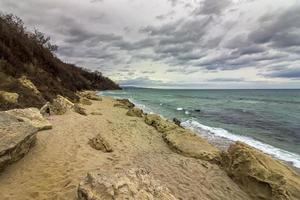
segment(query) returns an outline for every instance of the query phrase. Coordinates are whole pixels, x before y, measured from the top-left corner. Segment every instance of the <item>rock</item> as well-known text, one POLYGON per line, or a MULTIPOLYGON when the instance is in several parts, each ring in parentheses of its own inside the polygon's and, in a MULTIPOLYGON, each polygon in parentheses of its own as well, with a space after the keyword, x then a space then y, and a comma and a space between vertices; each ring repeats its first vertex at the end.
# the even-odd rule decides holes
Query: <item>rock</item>
POLYGON ((104 115, 100 112, 96 111, 94 112, 89 113, 92 115, 104 115))
POLYGON ((92 100, 91 102, 88 98, 84 97, 80 97, 79 103, 83 104, 84 105, 92 105, 92 100))
POLYGON ((96 91, 80 91, 82 92, 77 92, 78 95, 82 97, 84 97, 88 99, 98 101, 102 101, 102 99, 99 95, 98 96, 96 91))
POLYGON ((208 161, 215 164, 220 164, 220 152, 217 148, 210 144, 204 139, 203 139, 197 135, 188 130, 181 128, 178 128, 171 130, 164 133, 163 136, 164 141, 170 146, 170 148, 176 152, 188 157, 191 157, 203 160, 208 161))
POLYGON ((143 111, 141 109, 137 108, 134 107, 134 108, 129 109, 127 113, 125 113, 129 116, 136 117, 143 117, 143 111))
POLYGON ((74 106, 74 104, 70 101, 64 97, 60 95, 57 95, 57 96, 53 101, 50 107, 51 109, 51 113, 59 115, 61 115, 65 113, 69 110, 71 110, 74 106))
POLYGON ((111 147, 107 141, 99 134, 97 136, 89 140, 89 145, 93 148, 97 150, 100 150, 104 152, 111 152, 113 151, 111 147))
POLYGON ((16 109, 5 111, 6 113, 15 117, 20 121, 22 121, 26 122, 39 130, 39 131, 44 130, 51 129, 52 127, 52 126, 49 121, 42 116, 38 108, 27 108, 25 109, 16 109))
POLYGON ((167 131, 169 131, 178 128, 178 126, 173 123, 161 118, 159 115, 153 114, 147 114, 145 117, 145 123, 154 127, 160 132, 163 133, 167 131))
POLYGON ((162 136, 164 140, 169 146, 172 150, 185 156, 191 157, 208 161, 212 163, 219 164, 220 162, 220 151, 212 145, 207 142, 207 141, 196 135, 190 131, 183 128, 175 124, 164 119, 157 115, 153 114, 147 114, 145 117, 145 122, 150 125, 156 128, 159 132, 163 133, 162 136))
POLYGON ((51 106, 50 102, 48 102, 43 106, 42 107, 40 110, 40 114, 43 116, 50 116, 51 114, 51 106))
POLYGON ((0 103, 2 103, 6 104, 6 103, 10 104, 14 104, 18 103, 18 101, 19 95, 17 93, 13 93, 4 91, 0 91, 0 103))
POLYGON ((75 104, 73 109, 74 109, 75 112, 81 115, 87 116, 88 115, 85 108, 84 108, 79 104, 75 104))
POLYGON ((181 121, 176 118, 173 118, 173 121, 176 125, 181 126, 181 121))
POLYGON ((119 107, 127 109, 135 108, 133 107, 136 106, 127 99, 116 99, 117 103, 113 105, 115 106, 113 107, 119 107))
POLYGON ((126 200, 124 199, 133 200, 177 200, 171 193, 169 189, 163 186, 156 180, 150 175, 150 173, 143 169, 129 169, 131 170, 124 171, 111 176, 110 176, 105 173, 98 172, 88 173, 88 174, 84 181, 81 182, 78 187, 78 199, 81 200, 126 200))
POLYGON ((222 161, 222 165, 232 179, 246 192, 254 199, 265 200, 296 200, 300 199, 300 176, 289 167, 279 161, 274 159, 260 151, 241 142, 236 142, 229 147, 227 154, 224 154, 222 161))
POLYGON ((20 84, 27 88, 31 90, 36 94, 39 95, 40 93, 40 92, 36 87, 31 81, 32 80, 29 80, 26 76, 23 76, 17 80, 21 83, 20 84))
POLYGON ((21 122, 16 118, 4 112, 0 112, 0 172, 6 168, 9 165, 17 161, 23 157, 30 149, 34 145, 36 141, 36 134, 38 130, 26 122, 21 122))

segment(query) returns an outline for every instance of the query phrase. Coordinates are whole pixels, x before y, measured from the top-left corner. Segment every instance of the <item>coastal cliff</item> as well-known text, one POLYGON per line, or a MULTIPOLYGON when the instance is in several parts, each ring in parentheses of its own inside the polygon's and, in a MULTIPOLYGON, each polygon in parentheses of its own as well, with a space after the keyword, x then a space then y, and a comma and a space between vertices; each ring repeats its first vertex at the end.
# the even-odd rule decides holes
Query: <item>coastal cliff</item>
POLYGON ((0 15, 0 110, 13 109, 11 108, 39 107, 43 106, 47 101, 52 101, 58 94, 78 102, 78 97, 75 93, 79 90, 87 89, 92 90, 120 89, 120 87, 108 78, 103 76, 100 72, 92 72, 74 65, 62 62, 53 52, 58 48, 49 42, 50 38, 38 31, 32 32, 27 31, 21 19, 12 15, 0 15))

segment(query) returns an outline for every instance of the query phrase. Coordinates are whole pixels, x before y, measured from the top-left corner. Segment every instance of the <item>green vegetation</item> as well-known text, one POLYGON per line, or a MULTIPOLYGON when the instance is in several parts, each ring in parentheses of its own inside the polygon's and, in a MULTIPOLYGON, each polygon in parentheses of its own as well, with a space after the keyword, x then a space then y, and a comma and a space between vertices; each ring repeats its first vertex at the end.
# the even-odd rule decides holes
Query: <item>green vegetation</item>
POLYGON ((9 15, 0 15, 0 91, 5 91, 19 94, 19 100, 17 104, 8 104, 0 101, 0 110, 15 108, 20 108, 32 106, 41 107, 46 101, 50 101, 59 94, 75 101, 79 100, 74 92, 81 90, 96 90, 119 89, 119 86, 109 79, 105 77, 99 72, 92 72, 74 65, 65 63, 58 59, 53 53, 58 47, 50 43, 50 38, 45 36, 44 34, 36 30, 33 33, 26 30, 23 21, 19 18, 11 14, 9 15), (36 94, 32 89, 23 86, 18 79, 24 76, 34 84, 41 94, 36 94))

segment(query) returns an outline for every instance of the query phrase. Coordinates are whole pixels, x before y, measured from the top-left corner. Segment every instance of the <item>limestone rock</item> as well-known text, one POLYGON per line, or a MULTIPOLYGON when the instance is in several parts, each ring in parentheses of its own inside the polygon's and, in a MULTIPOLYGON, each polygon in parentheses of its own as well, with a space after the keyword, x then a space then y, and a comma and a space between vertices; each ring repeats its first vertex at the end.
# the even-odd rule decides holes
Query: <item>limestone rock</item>
POLYGON ((159 132, 163 133, 162 136, 165 142, 169 145, 171 149, 181 154, 186 156, 204 160, 214 163, 219 164, 220 162, 220 151, 212 145, 207 142, 207 141, 196 135, 190 131, 178 126, 172 122, 166 120, 157 115, 153 114, 147 114, 145 117, 145 122, 150 125, 156 128, 159 132))
POLYGON ((78 95, 82 97, 84 97, 88 99, 98 101, 102 101, 102 99, 99 95, 98 96, 96 91, 80 91, 82 92, 77 92, 78 95))
POLYGON ((0 91, 0 103, 5 103, 14 104, 18 102, 19 95, 17 93, 13 93, 4 91, 0 91))
POLYGON ((176 125, 181 126, 181 121, 179 119, 175 118, 173 118, 173 121, 176 125))
POLYGON ((134 108, 135 105, 127 99, 116 99, 117 103, 113 105, 115 106, 113 107, 119 107, 123 108, 128 109, 134 108))
POLYGON ((147 114, 145 117, 145 123, 154 127, 160 132, 163 133, 167 131, 169 131, 177 128, 179 127, 172 122, 170 122, 162 118, 158 115, 154 114, 147 114))
POLYGON ((51 114, 51 106, 50 102, 48 102, 43 106, 42 107, 40 110, 41 115, 44 116, 50 116, 51 114))
POLYGON ((124 171, 116 174, 112 176, 106 175, 106 173, 94 172, 88 174, 84 181, 81 182, 78 187, 78 200, 122 200, 126 199, 131 200, 177 200, 171 193, 169 189, 163 186, 156 180, 150 175, 150 173, 143 169, 132 169, 130 170, 124 171))
POLYGON ((20 121, 23 121, 28 123, 39 130, 44 130, 51 129, 52 127, 52 126, 48 120, 43 117, 40 113, 39 109, 35 108, 28 108, 24 109, 16 109, 5 111, 6 113, 15 117, 20 121))
POLYGON ((75 104, 74 107, 74 111, 79 114, 86 116, 87 116, 87 113, 85 108, 84 108, 79 104, 75 104))
POLYGON ((300 176, 289 167, 279 161, 274 159, 260 151, 241 142, 236 142, 229 147, 228 152, 224 157, 222 164, 225 169, 231 178, 246 192, 254 199, 265 200, 296 200, 300 199, 300 176))
POLYGON ((220 152, 217 148, 210 144, 205 140, 188 130, 180 128, 178 128, 166 132, 163 134, 163 138, 166 143, 170 146, 170 148, 177 152, 186 156, 195 158, 208 161, 215 164, 219 164, 221 159, 220 158, 220 152))
POLYGON ((51 105, 51 112, 58 115, 61 115, 65 113, 69 110, 73 108, 74 106, 74 104, 70 101, 64 97, 60 95, 57 95, 57 98, 54 99, 51 105))
POLYGON ((83 104, 84 105, 92 105, 92 100, 91 102, 88 98, 84 97, 80 97, 79 103, 83 104))
POLYGON ((97 150, 100 150, 104 152, 111 152, 113 151, 111 147, 107 141, 99 134, 97 136, 89 140, 89 145, 93 148, 97 150))
POLYGON ((25 87, 31 90, 36 94, 40 94, 40 92, 36 87, 31 81, 32 80, 30 80, 25 76, 23 76, 17 80, 25 87))
POLYGON ((34 145, 36 141, 36 137, 37 129, 32 126, 26 122, 21 122, 16 118, 4 112, 0 112, 0 172, 9 165, 17 161, 23 157, 30 149, 34 145))
POLYGON ((142 110, 138 108, 134 108, 136 107, 129 109, 127 113, 125 113, 129 116, 136 117, 143 117, 143 110, 142 110))

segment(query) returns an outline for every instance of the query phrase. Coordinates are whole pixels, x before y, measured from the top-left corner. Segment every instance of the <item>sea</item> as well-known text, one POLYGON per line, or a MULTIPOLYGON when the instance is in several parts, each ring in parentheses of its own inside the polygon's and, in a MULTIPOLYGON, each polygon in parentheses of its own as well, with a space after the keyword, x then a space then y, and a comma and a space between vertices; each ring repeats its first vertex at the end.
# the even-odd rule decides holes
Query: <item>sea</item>
POLYGON ((211 143, 216 145, 222 149, 226 149, 229 145, 235 141, 242 141, 276 158, 289 163, 295 167, 300 169, 300 90, 221 90, 155 89, 133 88, 125 88, 122 90, 101 92, 102 95, 112 96, 116 98, 126 98, 132 101, 138 107, 149 113, 155 113, 171 120, 175 118, 179 119, 184 127, 192 130, 208 140, 211 143))

